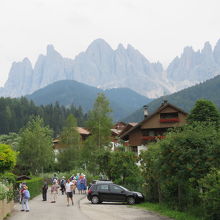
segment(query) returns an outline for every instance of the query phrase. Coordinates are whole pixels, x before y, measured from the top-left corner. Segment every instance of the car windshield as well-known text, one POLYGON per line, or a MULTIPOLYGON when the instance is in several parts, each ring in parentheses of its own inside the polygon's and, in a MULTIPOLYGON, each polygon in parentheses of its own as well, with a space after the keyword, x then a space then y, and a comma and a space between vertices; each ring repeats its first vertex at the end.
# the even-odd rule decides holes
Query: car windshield
POLYGON ((122 186, 120 186, 123 190, 128 191, 129 191, 129 190, 122 186))

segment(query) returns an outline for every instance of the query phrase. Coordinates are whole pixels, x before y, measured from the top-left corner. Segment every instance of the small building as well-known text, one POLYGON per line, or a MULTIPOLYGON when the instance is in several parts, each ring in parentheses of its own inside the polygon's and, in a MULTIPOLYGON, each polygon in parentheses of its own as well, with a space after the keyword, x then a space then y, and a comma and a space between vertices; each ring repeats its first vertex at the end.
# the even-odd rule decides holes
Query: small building
MULTIPOLYGON (((59 138, 57 138, 53 140, 53 147, 55 155, 56 158, 56 156, 59 152, 59 150, 61 150, 65 148, 65 146, 61 143, 59 138)), ((77 131, 79 132, 81 139, 82 142, 86 140, 91 134, 87 129, 81 127, 77 127, 77 131)))
POLYGON ((113 127, 111 130, 111 139, 112 149, 113 151, 117 149, 117 147, 121 145, 121 142, 119 137, 121 133, 125 131, 130 129, 132 127, 136 125, 138 123, 130 123, 128 124, 124 122, 117 122, 113 127))
POLYGON ((139 156, 141 150, 146 150, 148 144, 157 140, 165 138, 165 134, 169 128, 180 127, 186 124, 187 113, 175 106, 171 104, 166 101, 164 101, 161 105, 155 112, 150 115, 146 114, 144 120, 127 130, 122 131, 119 136, 125 143, 124 145, 128 147, 130 151, 136 152, 139 156))

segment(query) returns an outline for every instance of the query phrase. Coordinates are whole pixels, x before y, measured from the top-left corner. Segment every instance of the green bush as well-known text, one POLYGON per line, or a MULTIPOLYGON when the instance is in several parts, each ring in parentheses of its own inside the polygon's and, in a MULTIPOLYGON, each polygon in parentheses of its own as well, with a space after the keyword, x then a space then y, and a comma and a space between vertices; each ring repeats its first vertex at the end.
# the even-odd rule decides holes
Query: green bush
POLYGON ((35 177, 30 180, 22 181, 17 181, 18 185, 19 184, 23 182, 25 182, 28 187, 29 193, 30 191, 31 199, 38 195, 42 192, 42 188, 43 180, 41 177, 35 177))
POLYGON ((12 170, 16 163, 16 157, 17 153, 16 152, 12 150, 11 146, 3 144, 0 144, 0 173, 5 173, 3 172, 12 170))
POLYGON ((209 174, 199 181, 202 190, 201 194, 201 198, 203 202, 203 205, 205 213, 207 219, 214 220, 220 219, 220 170, 213 169, 209 174))
POLYGON ((15 175, 12 173, 3 173, 5 174, 0 174, 0 200, 8 199, 7 200, 7 201, 11 201, 13 199, 14 195, 13 185, 15 184, 15 175))

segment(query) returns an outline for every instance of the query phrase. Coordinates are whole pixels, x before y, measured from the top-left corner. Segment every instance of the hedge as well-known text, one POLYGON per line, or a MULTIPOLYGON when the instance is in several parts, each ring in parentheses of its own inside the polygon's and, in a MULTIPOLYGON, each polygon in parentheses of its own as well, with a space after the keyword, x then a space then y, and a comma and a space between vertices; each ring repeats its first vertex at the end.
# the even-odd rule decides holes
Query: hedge
POLYGON ((16 182, 19 184, 23 182, 25 182, 28 187, 28 189, 30 193, 31 199, 35 197, 41 193, 42 191, 42 189, 43 179, 39 177, 34 177, 36 178, 32 178, 31 180, 19 181, 16 182))

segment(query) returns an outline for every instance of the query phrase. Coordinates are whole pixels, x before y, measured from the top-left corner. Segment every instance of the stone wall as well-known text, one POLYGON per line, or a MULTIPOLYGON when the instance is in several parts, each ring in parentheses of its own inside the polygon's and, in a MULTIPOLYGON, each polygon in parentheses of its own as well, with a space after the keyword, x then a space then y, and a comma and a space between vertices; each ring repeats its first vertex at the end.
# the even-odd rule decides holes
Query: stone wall
POLYGON ((8 203, 7 200, 0 200, 0 220, 3 220, 7 215, 8 214, 12 211, 14 204, 14 202, 12 201, 8 203))

